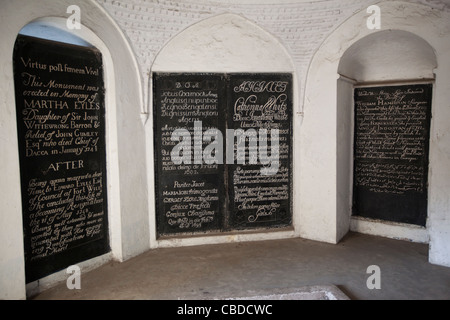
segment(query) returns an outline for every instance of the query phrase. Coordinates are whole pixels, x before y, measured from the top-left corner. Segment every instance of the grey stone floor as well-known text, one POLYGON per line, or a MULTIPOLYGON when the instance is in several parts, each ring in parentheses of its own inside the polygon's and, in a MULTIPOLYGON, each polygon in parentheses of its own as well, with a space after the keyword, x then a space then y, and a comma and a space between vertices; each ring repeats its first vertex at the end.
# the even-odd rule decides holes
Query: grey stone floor
POLYGON ((169 300, 182 299, 220 299, 252 296, 256 294, 276 292, 293 292, 299 288, 315 286, 332 286, 337 288, 347 297, 353 300, 430 300, 450 300, 450 268, 428 264, 428 245, 353 233, 349 233, 339 244, 335 245, 301 239, 291 239, 173 248, 164 248, 151 250, 125 262, 111 262, 96 269, 81 275, 81 290, 69 290, 64 282, 37 295, 32 299, 82 299, 86 300, 107 299, 118 299, 122 300, 135 299, 169 300), (371 265, 380 266, 381 278, 381 289, 368 289, 366 283, 369 276, 366 269, 371 265))

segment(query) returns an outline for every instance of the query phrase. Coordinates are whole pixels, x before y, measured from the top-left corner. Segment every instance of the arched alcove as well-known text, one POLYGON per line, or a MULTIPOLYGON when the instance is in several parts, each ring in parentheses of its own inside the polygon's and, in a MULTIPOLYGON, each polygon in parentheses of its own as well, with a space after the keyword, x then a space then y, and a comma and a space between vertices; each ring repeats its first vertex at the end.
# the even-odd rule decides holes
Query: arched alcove
POLYGON ((448 30, 448 13, 438 12, 426 6, 399 1, 383 1, 378 4, 382 17, 381 30, 370 30, 365 23, 369 17, 365 10, 355 14, 336 29, 322 44, 311 61, 305 86, 304 115, 300 137, 301 149, 300 208, 302 212, 300 221, 302 237, 336 243, 350 230, 352 179, 352 132, 348 129, 353 127, 352 94, 339 94, 349 92, 358 81, 368 84, 374 81, 395 82, 405 80, 430 80, 434 78, 429 161, 428 218, 426 230, 409 228, 394 224, 383 224, 381 229, 373 225, 364 226, 359 222, 352 226, 352 230, 364 228, 364 232, 404 239, 415 239, 422 242, 430 241, 429 262, 450 265, 450 252, 442 245, 448 238, 450 224, 448 201, 442 190, 448 190, 448 183, 443 181, 450 178, 445 168, 450 165, 450 160, 446 151, 450 142, 448 117, 449 81, 450 64, 448 60, 450 37, 448 30), (415 66, 411 66, 411 60, 416 61, 415 66), (371 63, 374 59, 378 64, 371 63))
POLYGON ((147 189, 146 180, 142 178, 146 174, 144 130, 140 118, 143 101, 141 81, 136 61, 128 42, 120 29, 102 8, 93 1, 85 0, 77 3, 82 14, 81 29, 69 30, 66 25, 68 7, 74 4, 69 1, 36 1, 5 1, 2 5, 3 14, 0 24, 4 33, 1 44, 0 63, 3 79, 0 86, 0 92, 3 98, 0 103, 0 130, 2 138, 2 155, 0 162, 3 169, 7 173, 0 184, 0 196, 3 207, 0 217, 1 223, 1 239, 4 244, 0 266, 1 271, 0 282, 0 297, 7 299, 24 299, 27 291, 41 290, 67 277, 65 270, 46 277, 26 290, 25 284, 20 175, 16 121, 12 57, 15 40, 21 29, 30 24, 59 33, 70 33, 99 49, 103 58, 106 93, 106 141, 107 157, 109 226, 112 254, 89 260, 79 264, 82 270, 90 269, 111 259, 124 260, 143 252, 149 248, 148 224, 147 189))
MULTIPOLYGON (((94 259, 98 261, 108 260, 111 256, 109 218, 108 202, 108 186, 106 159, 106 114, 104 69, 103 54, 86 40, 53 25, 47 25, 42 19, 30 23, 21 29, 15 43, 13 61, 21 177, 26 282, 28 287, 33 288, 43 278, 49 277, 73 264, 94 259), (83 183, 98 187, 98 193, 93 193, 84 188, 79 189, 71 181, 85 179, 83 183), (88 231, 88 225, 96 225, 97 235, 88 231), (69 188, 65 197, 59 192, 60 188, 69 188), (39 186, 48 185, 38 191, 30 188, 39 188, 35 181, 40 181, 39 186), (81 138, 89 135, 96 136, 95 140, 81 138), (94 198, 97 206, 84 199, 94 198), (97 119, 95 125, 86 119, 97 119), (98 176, 98 180, 91 179, 92 175, 98 176), (58 180, 63 185, 55 187, 58 180), (51 197, 53 202, 45 202, 51 197)), ((109 110, 114 110, 114 102, 109 98, 109 110)))
MULTIPOLYGON (((290 56, 279 40, 249 20, 241 16, 227 13, 203 20, 185 29, 169 41, 158 54, 152 66, 152 73, 219 73, 223 74, 242 73, 252 74, 285 73, 292 74, 293 84, 293 137, 294 154, 297 150, 296 143, 296 128, 298 128, 298 120, 296 114, 298 99, 298 88, 295 68, 290 56)), ((227 235, 214 234, 207 237, 199 236, 176 239, 157 239, 154 210, 156 204, 154 190, 151 190, 150 219, 151 230, 153 230, 152 241, 156 246, 164 246, 185 245, 269 239, 291 237, 296 235, 297 210, 293 209, 293 230, 275 232, 261 231, 257 232, 227 235)), ((153 121, 152 116, 146 125, 147 131, 147 141, 154 142, 153 121)), ((149 169, 155 166, 153 151, 155 146, 151 144, 148 149, 149 169)), ((296 208, 296 180, 294 177, 293 197, 293 208, 296 208)), ((155 180, 155 174, 149 170, 149 185, 153 185, 155 180)), ((294 176, 298 171, 296 157, 293 157, 293 168, 294 176)), ((153 100, 156 95, 153 91, 153 100)))
MULTIPOLYGON (((338 71, 340 77, 337 81, 338 138, 337 145, 338 180, 340 188, 338 204, 343 212, 351 212, 355 210, 354 179, 354 169, 355 127, 354 89, 361 86, 372 87, 410 85, 414 83, 433 83, 435 76, 434 72, 437 65, 436 55, 430 44, 420 37, 410 32, 399 30, 385 30, 367 35, 350 46, 343 54, 339 62, 338 71)), ((429 239, 426 229, 414 225, 390 222, 376 219, 362 219, 355 216, 350 222, 350 229, 359 232, 368 233, 396 238, 404 238, 414 241, 428 243, 429 239)), ((428 127, 426 135, 430 131, 428 127)))

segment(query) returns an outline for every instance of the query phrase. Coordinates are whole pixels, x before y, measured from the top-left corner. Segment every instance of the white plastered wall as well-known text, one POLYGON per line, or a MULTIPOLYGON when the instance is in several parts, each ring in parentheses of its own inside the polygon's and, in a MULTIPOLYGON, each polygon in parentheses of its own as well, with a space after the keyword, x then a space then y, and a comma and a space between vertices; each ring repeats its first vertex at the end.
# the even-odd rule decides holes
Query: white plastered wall
MULTIPOLYGON (((102 7, 90 0, 76 1, 81 10, 81 30, 71 30, 78 36, 95 46, 103 53, 106 95, 106 117, 108 200, 108 213, 111 253, 79 264, 82 272, 111 259, 124 260, 143 252, 149 248, 147 195, 144 130, 140 117, 143 106, 140 74, 132 51, 124 35, 102 7)), ((66 277, 64 270, 30 285, 26 289, 25 280, 20 178, 12 59, 14 43, 21 28, 33 21, 64 28, 68 16, 67 9, 74 1, 30 0, 4 0, 0 14, 0 26, 2 31, 0 45, 0 73, 2 77, 0 84, 0 129, 2 178, 0 182, 0 241, 2 245, 0 249, 0 299, 25 299, 27 289, 35 292, 66 277)))
MULTIPOLYGON (((298 129, 300 120, 298 101, 298 83, 294 65, 288 53, 279 40, 250 21, 236 14, 223 14, 201 21, 189 27, 170 40, 158 54, 152 66, 152 72, 174 72, 231 73, 236 72, 265 73, 293 73, 294 98, 293 103, 293 143, 294 155, 298 151, 297 138, 295 133, 298 129)), ((299 170, 297 161, 298 157, 294 156, 293 165, 293 229, 271 232, 267 230, 261 231, 242 232, 223 235, 218 234, 212 235, 160 240, 156 238, 155 213, 155 194, 153 189, 149 187, 150 211, 150 230, 152 246, 161 247, 242 241, 250 241, 285 238, 298 236, 296 201, 298 197, 298 188, 295 177, 299 170)), ((154 171, 153 148, 153 120, 151 115, 146 124, 146 134, 148 143, 147 154, 149 173, 149 185, 154 186, 154 171)))
MULTIPOLYGON (((408 32, 426 41, 434 51, 437 63, 433 99, 430 147, 429 193, 427 229, 430 243, 429 262, 450 266, 450 238, 450 169, 450 106, 450 16, 445 12, 432 9, 426 6, 404 2, 388 1, 377 3, 381 10, 381 30, 369 30, 365 22, 370 15, 364 11, 357 13, 336 29, 324 42, 316 53, 311 63, 305 86, 304 119, 300 135, 301 152, 300 191, 300 214, 301 237, 334 243, 338 242, 349 229, 351 209, 349 201, 345 204, 351 193, 348 183, 352 181, 350 165, 344 163, 350 159, 342 156, 342 149, 351 152, 351 144, 341 130, 344 122, 351 123, 337 106, 338 87, 353 85, 336 82, 339 78, 338 67, 344 54, 353 44, 367 36, 379 31, 388 30, 399 30, 408 32), (341 172, 343 165, 346 172, 341 172)), ((387 232, 400 235, 404 230, 395 229, 387 232)), ((350 101, 351 97, 339 97, 339 99, 350 101)), ((406 237, 412 236, 410 232, 406 237)), ((419 238, 424 235, 420 233, 419 238)))

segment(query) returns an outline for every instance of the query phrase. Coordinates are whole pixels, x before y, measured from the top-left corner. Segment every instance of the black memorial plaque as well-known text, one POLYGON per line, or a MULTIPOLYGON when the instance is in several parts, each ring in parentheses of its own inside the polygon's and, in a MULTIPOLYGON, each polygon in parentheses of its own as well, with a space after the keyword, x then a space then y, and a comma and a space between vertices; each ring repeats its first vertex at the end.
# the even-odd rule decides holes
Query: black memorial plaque
POLYGON ((355 106, 354 182, 354 215, 377 219, 414 224, 424 226, 427 218, 427 194, 429 145, 432 89, 432 84, 410 85, 356 88, 354 96, 355 106))
POLYGON ((292 117, 292 76, 288 74, 231 74, 229 78, 228 103, 228 128, 240 133, 235 133, 234 146, 234 164, 230 164, 228 168, 229 193, 230 199, 229 209, 230 215, 229 222, 232 229, 245 229, 267 227, 278 227, 290 225, 292 218, 291 209, 292 117), (278 139, 278 147, 273 143, 272 139, 278 139), (243 144, 245 153, 239 151, 243 144), (279 134, 273 136, 275 129, 279 134))
POLYGON ((292 80, 289 74, 155 74, 153 75, 154 103, 154 122, 156 190, 157 231, 159 236, 239 229, 286 226, 291 224, 291 150, 292 128, 292 80), (272 129, 278 129, 278 153, 272 153, 272 129), (238 150, 238 141, 244 142, 242 155, 238 150), (261 140, 267 145, 264 149, 261 140))
POLYGON ((200 232, 219 230, 223 227, 224 186, 223 167, 220 161, 205 161, 204 154, 216 155, 209 150, 215 148, 212 142, 217 141, 209 133, 217 134, 223 132, 224 126, 224 98, 223 76, 210 74, 154 74, 154 114, 156 174, 156 189, 157 227, 159 235, 200 232), (172 152, 176 150, 175 157, 182 157, 182 159, 172 161, 172 152), (176 130, 181 130, 180 136, 175 136, 176 130))
POLYGON ((105 116, 103 76, 101 54, 96 49, 66 44, 20 35, 17 40, 14 51, 14 73, 22 196, 26 281, 31 282, 76 263, 109 252, 107 211, 105 141, 105 116))

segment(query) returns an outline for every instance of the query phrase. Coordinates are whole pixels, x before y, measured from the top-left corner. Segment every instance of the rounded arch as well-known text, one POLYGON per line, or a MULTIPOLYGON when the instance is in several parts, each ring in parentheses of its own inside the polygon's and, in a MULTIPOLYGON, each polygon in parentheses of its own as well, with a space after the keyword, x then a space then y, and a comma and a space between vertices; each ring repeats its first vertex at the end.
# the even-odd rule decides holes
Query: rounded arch
POLYGON ((359 83, 364 82, 397 81, 415 79, 430 79, 434 78, 434 70, 437 66, 437 60, 434 50, 426 40, 410 32, 401 30, 383 30, 366 36, 351 45, 344 53, 339 61, 338 70, 339 75, 353 80, 359 83))
MULTIPOLYGON (((339 193, 337 198, 338 212, 346 212, 343 221, 347 221, 353 205, 357 208, 361 202, 353 202, 353 172, 354 166, 352 162, 354 149, 355 108, 353 98, 354 88, 358 86, 403 85, 410 83, 425 82, 429 83, 434 81, 435 76, 434 72, 437 67, 437 58, 433 47, 421 37, 409 31, 390 29, 372 33, 363 37, 352 44, 343 54, 339 61, 337 70, 340 77, 337 82, 337 129, 338 133, 337 146, 337 165, 340 169, 337 174, 340 190, 347 190, 339 193)), ((426 229, 406 224, 400 224, 394 225, 386 220, 375 222, 375 219, 367 219, 357 216, 353 216, 350 221, 350 229, 354 231, 395 238, 403 238, 418 242, 429 243, 429 237, 426 229)), ((428 162, 428 152, 423 156, 428 162)), ((426 215, 426 208, 423 214, 426 215)))
MULTIPOLYGON (((431 127, 429 184, 429 219, 425 236, 429 237, 430 249, 430 262, 450 265, 450 252, 441 244, 448 240, 450 225, 449 207, 443 190, 450 191, 444 179, 450 179, 449 173, 443 169, 450 164, 450 159, 445 150, 449 150, 450 140, 448 103, 449 99, 450 62, 448 57, 450 38, 450 14, 446 11, 437 11, 426 5, 397 1, 382 1, 377 3, 381 11, 381 30, 372 30, 367 27, 366 22, 370 15, 364 10, 355 14, 338 27, 322 44, 315 54, 309 68, 305 85, 304 108, 304 119, 302 124, 300 140, 301 148, 300 208, 303 212, 300 223, 302 227, 301 234, 305 237, 334 243, 338 242, 349 229, 351 209, 352 132, 347 128, 352 125, 352 96, 337 95, 343 90, 349 92, 355 81, 359 79, 372 79, 365 65, 365 59, 373 59, 368 51, 365 58, 356 63, 352 56, 357 55, 357 51, 372 46, 369 40, 375 40, 382 47, 381 35, 389 33, 404 42, 415 51, 415 59, 419 59, 423 77, 435 78, 433 102, 433 115, 431 127), (436 65, 437 69, 430 71, 436 65)), ((392 71, 405 79, 409 77, 407 65, 399 65, 398 72, 377 66, 375 72, 382 72, 390 75, 392 71)), ((391 38, 391 48, 395 44, 391 38)), ((392 50, 402 50, 399 46, 392 50)), ((418 233, 422 238, 423 232, 418 233)))
MULTIPOLYGON (((91 0, 82 0, 77 2, 81 13, 81 29, 70 30, 66 28, 66 21, 69 16, 67 9, 74 2, 45 0, 41 1, 23 0, 18 1, 8 0, 2 2, 0 25, 3 34, 0 46, 0 68, 3 78, 0 87, 0 135, 2 139, 2 154, 0 164, 7 174, 0 184, 0 200, 3 206, 0 215, 0 239, 5 244, 0 265, 1 273, 6 277, 0 277, 0 298, 24 299, 26 295, 24 271, 20 175, 18 148, 12 61, 14 44, 19 31, 30 23, 40 23, 71 32, 100 50, 103 54, 105 87, 107 146, 108 202, 110 221, 110 242, 113 254, 99 260, 87 262, 84 267, 90 268, 112 258, 123 260, 141 253, 149 248, 149 238, 147 225, 148 217, 146 180, 141 177, 146 170, 145 157, 145 140, 144 129, 139 116, 144 109, 141 80, 136 59, 126 38, 118 26, 99 4, 91 0)), ((47 279, 48 286, 59 280, 55 273, 55 277, 47 279)), ((44 286, 46 281, 41 281, 39 285, 44 286)))
MULTIPOLYGON (((299 92, 296 67, 288 51, 280 41, 274 36, 246 18, 235 14, 225 13, 202 20, 188 27, 167 42, 157 55, 151 68, 151 72, 171 73, 291 73, 293 77, 293 145, 294 153, 297 152, 296 133, 300 121, 296 111, 298 110, 299 92)), ((230 237, 221 235, 190 239, 176 239, 178 245, 185 245, 203 243, 215 243, 259 239, 263 236, 256 234, 248 234, 230 237)), ((294 229, 264 236, 270 238, 279 238, 297 236, 296 218, 296 180, 293 178, 293 221, 294 229)), ((150 239, 156 246, 169 246, 174 244, 168 240, 157 240, 155 231, 150 239)), ((148 141, 154 141, 153 132, 153 119, 146 124, 148 141)), ((298 172, 297 157, 293 157, 293 173, 298 172)), ((156 230, 156 219, 151 217, 150 220, 151 230, 156 230)), ((149 171, 149 185, 153 184, 155 180, 154 173, 149 171)), ((153 154, 148 153, 149 167, 154 166, 153 154)), ((150 208, 155 207, 155 199, 153 194, 149 196, 151 203, 150 208)), ((150 145, 148 150, 153 150, 154 146, 150 145)))

